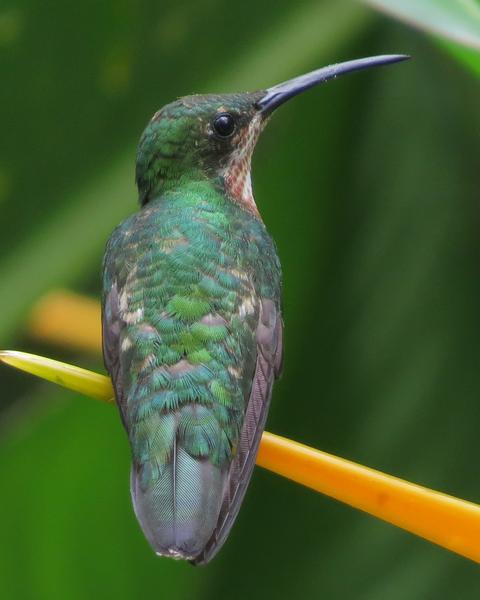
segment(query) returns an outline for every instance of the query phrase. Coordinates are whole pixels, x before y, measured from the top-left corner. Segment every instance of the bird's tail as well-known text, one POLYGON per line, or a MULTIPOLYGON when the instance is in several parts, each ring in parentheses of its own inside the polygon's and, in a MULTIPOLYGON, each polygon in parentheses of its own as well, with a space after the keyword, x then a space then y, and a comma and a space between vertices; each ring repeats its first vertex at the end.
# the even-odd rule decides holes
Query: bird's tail
MULTIPOLYGON (((141 461, 134 459, 131 472, 131 493, 136 516, 151 546, 159 555, 192 560, 201 553, 215 529, 220 511, 227 472, 215 465, 206 457, 195 457, 188 453, 178 440, 178 435, 174 426, 172 443, 168 456, 165 456, 163 440, 154 436, 149 446, 148 459, 141 461)), ((166 419, 166 415, 151 415, 153 419, 166 419)), ((162 430, 162 424, 156 424, 157 431, 162 430)))

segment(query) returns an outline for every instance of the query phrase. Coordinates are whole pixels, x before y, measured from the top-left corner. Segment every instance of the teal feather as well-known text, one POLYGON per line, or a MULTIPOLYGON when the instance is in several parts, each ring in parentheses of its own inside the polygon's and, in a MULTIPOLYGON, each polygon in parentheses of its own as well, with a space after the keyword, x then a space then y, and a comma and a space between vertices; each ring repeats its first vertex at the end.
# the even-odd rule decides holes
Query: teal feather
MULTIPOLYGON (((226 196, 216 181, 192 173, 152 196, 152 170, 143 173, 148 181, 148 199, 140 211, 123 222, 112 234, 105 253, 103 315, 105 361, 114 383, 116 398, 132 449, 131 489, 136 514, 149 542, 159 554, 190 559, 197 563, 207 562, 221 545, 234 520, 247 485, 266 416, 274 373, 278 373, 281 352, 280 267, 274 244, 257 214, 226 196), (262 341, 259 337, 266 313, 273 318, 262 341)), ((151 143, 155 133, 147 132, 143 143, 151 143)))

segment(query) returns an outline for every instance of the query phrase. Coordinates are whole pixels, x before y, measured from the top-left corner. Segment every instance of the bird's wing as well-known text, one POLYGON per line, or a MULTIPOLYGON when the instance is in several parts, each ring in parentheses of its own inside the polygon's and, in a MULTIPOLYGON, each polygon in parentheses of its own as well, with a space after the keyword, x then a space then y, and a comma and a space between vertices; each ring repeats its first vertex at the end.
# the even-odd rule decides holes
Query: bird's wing
POLYGON ((230 467, 217 526, 203 552, 192 561, 196 565, 208 563, 222 546, 236 518, 251 477, 262 434, 264 429, 270 401, 274 379, 280 375, 283 352, 283 324, 280 311, 271 299, 262 299, 256 333, 257 359, 248 404, 235 456, 230 467))
POLYGON ((116 384, 121 380, 121 367, 120 358, 118 350, 120 335, 125 324, 120 315, 117 284, 115 280, 111 286, 109 291, 105 295, 102 304, 102 328, 103 354, 105 366, 107 371, 110 375, 116 391, 116 399, 120 405, 122 401, 121 387, 116 384))
POLYGON ((132 251, 134 245, 130 246, 124 233, 130 229, 137 218, 137 215, 133 215, 116 228, 107 243, 102 268, 103 291, 101 310, 103 358, 106 369, 110 376, 115 390, 115 396, 122 420, 125 426, 125 418, 126 388, 129 384, 129 364, 131 356, 131 349, 122 349, 122 343, 123 339, 127 332, 127 323, 124 317, 126 306, 121 307, 121 298, 127 299, 130 291, 129 277, 132 273, 132 251))

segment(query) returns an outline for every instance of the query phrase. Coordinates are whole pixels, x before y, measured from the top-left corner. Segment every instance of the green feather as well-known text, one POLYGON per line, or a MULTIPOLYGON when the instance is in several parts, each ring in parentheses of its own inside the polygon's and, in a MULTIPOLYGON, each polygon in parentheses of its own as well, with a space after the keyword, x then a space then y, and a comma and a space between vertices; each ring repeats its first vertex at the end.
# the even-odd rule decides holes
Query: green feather
MULTIPOLYGON (((162 553, 179 552, 186 557, 202 553, 218 522, 229 470, 237 451, 255 371, 257 355, 257 334, 262 298, 272 299, 280 311, 280 266, 272 240, 258 216, 226 195, 218 177, 222 149, 205 140, 205 103, 191 99, 190 118, 181 115, 182 103, 173 103, 152 120, 141 140, 137 165, 137 177, 143 209, 125 221, 111 234, 104 261, 104 327, 111 323, 115 346, 111 354, 119 360, 109 362, 122 417, 129 436, 133 455, 132 492, 137 515, 151 544, 162 553), (115 317, 122 329, 116 333, 115 317), (185 151, 195 145, 194 153, 185 151)), ((244 97, 230 96, 240 110, 244 97)))

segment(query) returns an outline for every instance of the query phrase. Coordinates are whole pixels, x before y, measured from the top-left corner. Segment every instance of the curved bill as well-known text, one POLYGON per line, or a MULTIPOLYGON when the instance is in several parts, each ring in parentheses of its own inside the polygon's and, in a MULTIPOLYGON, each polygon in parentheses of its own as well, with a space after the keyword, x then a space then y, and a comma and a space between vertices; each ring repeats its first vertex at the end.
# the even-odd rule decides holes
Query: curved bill
POLYGON ((257 108, 264 114, 268 114, 285 102, 291 98, 307 90, 316 85, 324 83, 341 75, 355 71, 377 66, 381 66, 403 61, 411 57, 407 55, 382 55, 349 61, 328 66, 297 77, 267 89, 265 94, 256 104, 257 108))

